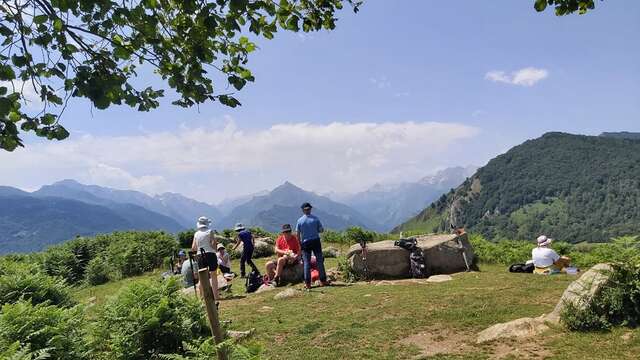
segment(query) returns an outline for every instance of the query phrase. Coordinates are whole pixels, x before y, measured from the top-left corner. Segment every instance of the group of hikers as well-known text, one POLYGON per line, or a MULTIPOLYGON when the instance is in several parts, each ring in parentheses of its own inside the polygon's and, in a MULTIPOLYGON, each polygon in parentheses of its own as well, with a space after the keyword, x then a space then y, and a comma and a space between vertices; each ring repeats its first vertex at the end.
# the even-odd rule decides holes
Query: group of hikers
MULTIPOLYGON (((294 230, 290 224, 283 224, 280 234, 275 243, 276 260, 267 262, 265 269, 265 282, 277 285, 281 282, 281 276, 287 267, 299 266, 302 261, 305 289, 310 289, 313 281, 320 280, 320 286, 329 286, 324 265, 320 235, 325 230, 319 218, 312 214, 312 205, 306 202, 301 205, 302 215, 298 220, 294 230)), ((230 256, 223 244, 218 242, 214 231, 211 227, 211 220, 204 216, 198 218, 191 248, 190 254, 196 256, 187 258, 187 253, 182 250, 178 253, 178 262, 175 272, 181 273, 187 287, 192 286, 197 282, 197 270, 207 267, 210 273, 211 284, 215 297, 219 298, 219 287, 227 287, 226 283, 237 275, 231 271, 231 263, 230 256), (218 268, 221 274, 226 284, 218 284, 218 268)), ((250 266, 253 274, 261 274, 252 259, 255 246, 255 240, 252 233, 243 224, 237 223, 234 228, 236 235, 233 250, 242 245, 242 250, 240 258, 240 277, 247 278, 246 265, 250 266)))
MULTIPOLYGON (((326 274, 320 236, 324 229, 320 219, 311 213, 312 205, 306 202, 301 205, 302 215, 296 223, 295 229, 289 224, 283 224, 274 246, 277 259, 266 263, 265 270, 264 283, 277 285, 281 283, 282 273, 289 267, 302 266, 305 289, 310 289, 313 282, 319 280, 321 286, 329 285, 326 274)), ((198 255, 187 259, 187 255, 182 249, 179 253, 179 260, 176 272, 182 275, 187 287, 192 286, 197 282, 197 270, 207 267, 210 273, 211 283, 216 299, 219 295, 219 288, 230 287, 230 281, 237 275, 232 272, 230 256, 223 244, 218 242, 211 225, 211 220, 201 216, 197 221, 196 230, 193 237, 190 255, 198 255), (217 276, 219 271, 222 277, 217 276)), ((518 272, 533 272, 539 274, 553 274, 568 271, 570 267, 570 258, 560 255, 550 247, 552 239, 544 235, 537 237, 537 245, 532 251, 532 258, 526 265, 531 270, 518 272)), ((261 276, 259 271, 252 259, 255 246, 254 236, 243 224, 237 223, 234 228, 236 235, 232 251, 242 245, 240 260, 240 277, 247 278, 246 265, 251 267, 252 273, 261 276)))

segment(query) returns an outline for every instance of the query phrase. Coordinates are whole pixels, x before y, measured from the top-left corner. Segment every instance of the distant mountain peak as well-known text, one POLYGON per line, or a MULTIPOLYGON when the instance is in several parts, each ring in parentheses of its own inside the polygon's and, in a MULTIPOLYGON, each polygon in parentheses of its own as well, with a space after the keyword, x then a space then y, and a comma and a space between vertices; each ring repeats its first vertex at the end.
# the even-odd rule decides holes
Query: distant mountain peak
POLYGON ((292 183, 288 181, 285 181, 284 183, 278 186, 271 191, 272 193, 277 192, 285 191, 289 191, 306 192, 306 191, 292 183))

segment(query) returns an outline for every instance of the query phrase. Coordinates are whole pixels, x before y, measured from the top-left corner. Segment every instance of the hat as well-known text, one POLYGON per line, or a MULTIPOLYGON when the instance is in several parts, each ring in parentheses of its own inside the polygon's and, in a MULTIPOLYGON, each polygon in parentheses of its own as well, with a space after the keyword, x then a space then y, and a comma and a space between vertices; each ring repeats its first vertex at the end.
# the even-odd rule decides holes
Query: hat
POLYGON ((245 230, 245 226, 241 223, 237 223, 234 228, 235 231, 240 231, 245 230))
POLYGON ((292 228, 290 224, 283 224, 282 226, 282 230, 283 234, 285 232, 291 232, 292 230, 292 228))
POLYGON ((216 248, 217 250, 224 249, 225 249, 225 247, 222 243, 218 243, 217 247, 216 248))
POLYGON ((178 255, 180 257, 186 256, 186 254, 184 250, 179 250, 178 255))
POLYGON ((207 227, 211 224, 211 220, 204 216, 202 216, 198 218, 197 223, 197 227, 198 229, 207 227))
POLYGON ((538 246, 547 246, 551 244, 552 240, 552 239, 544 235, 542 235, 537 238, 537 242, 538 246))
POLYGON ((301 209, 311 209, 312 207, 310 203, 306 202, 301 205, 301 209))

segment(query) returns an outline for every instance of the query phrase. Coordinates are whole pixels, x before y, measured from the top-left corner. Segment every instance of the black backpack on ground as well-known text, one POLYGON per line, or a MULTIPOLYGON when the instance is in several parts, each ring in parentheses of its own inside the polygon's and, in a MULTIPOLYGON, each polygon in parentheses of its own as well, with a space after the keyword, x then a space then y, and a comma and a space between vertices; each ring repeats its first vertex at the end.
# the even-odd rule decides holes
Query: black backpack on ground
POLYGON ((423 252, 421 248, 417 246, 417 240, 414 238, 410 238, 406 239, 401 239, 395 242, 394 245, 402 248, 410 252, 410 270, 412 278, 424 278, 429 276, 428 271, 427 273, 426 263, 423 252))
POLYGON ((249 274, 246 279, 246 285, 245 283, 246 292, 249 293, 255 292, 264 283, 262 275, 256 270, 252 270, 249 274))
POLYGON ((531 264, 524 264, 520 263, 518 264, 514 264, 509 267, 509 272, 516 273, 533 273, 535 268, 534 264, 530 263, 531 264))

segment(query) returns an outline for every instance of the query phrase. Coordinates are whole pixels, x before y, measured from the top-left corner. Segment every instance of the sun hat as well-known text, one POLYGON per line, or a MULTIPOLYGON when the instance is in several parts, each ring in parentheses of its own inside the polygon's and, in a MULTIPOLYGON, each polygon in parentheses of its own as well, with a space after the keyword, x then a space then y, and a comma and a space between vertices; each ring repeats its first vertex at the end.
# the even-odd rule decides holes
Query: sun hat
POLYGON ((211 220, 204 216, 202 216, 198 218, 197 223, 197 227, 198 229, 207 227, 211 224, 211 220))
POLYGON ((217 250, 224 249, 225 249, 225 246, 221 243, 219 243, 216 248, 217 250))
POLYGON ((552 239, 544 235, 542 235, 537 238, 537 242, 538 246, 547 246, 551 244, 552 240, 552 239))
POLYGON ((312 207, 310 203, 309 202, 305 202, 301 205, 301 209, 311 209, 312 207))
POLYGON ((283 234, 285 232, 291 232, 292 230, 292 228, 290 224, 283 224, 282 226, 282 230, 283 234))
POLYGON ((240 231, 245 230, 245 226, 241 223, 237 223, 234 228, 235 231, 240 231))

